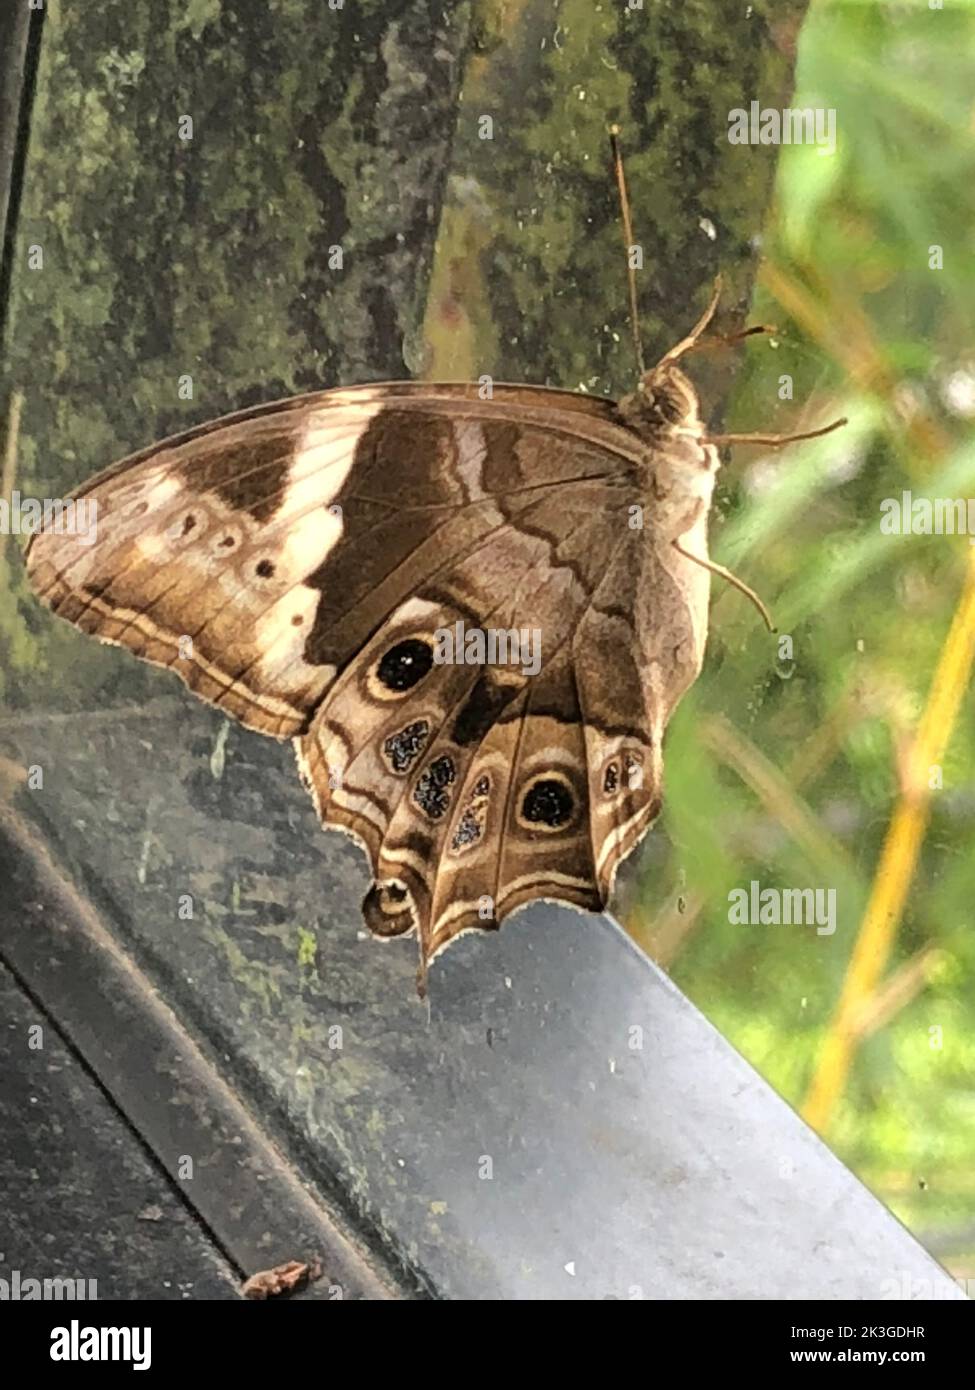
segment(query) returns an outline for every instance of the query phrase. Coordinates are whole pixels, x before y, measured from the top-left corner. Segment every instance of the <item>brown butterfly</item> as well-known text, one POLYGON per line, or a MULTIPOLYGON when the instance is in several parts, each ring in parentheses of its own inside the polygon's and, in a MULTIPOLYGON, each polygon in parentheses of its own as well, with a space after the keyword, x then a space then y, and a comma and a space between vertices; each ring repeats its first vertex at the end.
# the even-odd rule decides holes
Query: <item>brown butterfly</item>
POLYGON ((363 906, 368 927, 383 937, 418 930, 423 966, 465 929, 493 927, 532 898, 549 897, 598 911, 608 900, 617 868, 660 810, 663 734, 670 714, 701 668, 708 618, 707 520, 719 461, 679 358, 698 340, 715 301, 698 324, 620 403, 531 386, 474 386, 397 383, 322 391, 227 416, 144 450, 94 478, 77 495, 97 504, 97 539, 37 534, 26 551, 30 582, 54 612, 99 638, 177 672, 192 690, 254 731, 294 740, 300 771, 324 824, 349 831, 369 854, 375 880, 363 906), (468 632, 539 633, 542 646, 536 675, 515 664, 438 662, 438 652, 459 621, 468 632))
POLYGON ((243 411, 158 443, 96 476, 77 495, 97 504, 97 538, 38 533, 26 551, 30 582, 55 613, 95 636, 178 673, 193 691, 254 731, 294 741, 300 772, 324 824, 349 832, 368 854, 375 879, 362 908, 369 928, 382 937, 418 932, 421 988, 429 961, 461 932, 496 927, 517 908, 542 896, 596 911, 607 905, 618 866, 646 832, 661 806, 663 732, 677 703, 701 669, 708 621, 709 569, 707 523, 723 437, 708 436, 694 388, 677 363, 696 347, 717 306, 718 291, 698 323, 619 403, 536 386, 396 383, 327 390, 243 411), (475 634, 474 660, 444 660, 447 634, 475 634), (525 632, 541 642, 537 662, 502 660, 500 644, 522 657, 525 632))

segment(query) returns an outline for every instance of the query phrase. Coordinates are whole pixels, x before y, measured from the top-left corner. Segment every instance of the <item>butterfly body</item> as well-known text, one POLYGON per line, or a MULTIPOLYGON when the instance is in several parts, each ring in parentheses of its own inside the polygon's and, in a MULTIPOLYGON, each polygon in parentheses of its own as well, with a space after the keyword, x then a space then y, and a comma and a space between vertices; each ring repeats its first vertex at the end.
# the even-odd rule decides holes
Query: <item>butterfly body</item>
POLYGON ((350 833, 369 855, 375 882, 364 903, 365 921, 381 937, 417 930, 423 966, 466 929, 495 927, 517 907, 542 896, 596 911, 607 903, 617 867, 649 827, 660 806, 663 732, 676 703, 701 669, 707 626, 709 573, 674 546, 706 559, 706 529, 718 459, 706 438, 693 386, 667 358, 620 403, 545 388, 495 385, 487 400, 475 385, 396 383, 324 391, 229 416, 162 442, 95 477, 77 493, 98 504, 96 541, 45 533, 34 536, 26 556, 31 582, 51 609, 91 634, 177 672, 193 691, 258 732, 294 740, 300 770, 324 824, 350 833), (489 632, 507 650, 520 633, 538 634, 541 657, 533 674, 519 661, 438 660, 440 634, 455 631, 489 632))

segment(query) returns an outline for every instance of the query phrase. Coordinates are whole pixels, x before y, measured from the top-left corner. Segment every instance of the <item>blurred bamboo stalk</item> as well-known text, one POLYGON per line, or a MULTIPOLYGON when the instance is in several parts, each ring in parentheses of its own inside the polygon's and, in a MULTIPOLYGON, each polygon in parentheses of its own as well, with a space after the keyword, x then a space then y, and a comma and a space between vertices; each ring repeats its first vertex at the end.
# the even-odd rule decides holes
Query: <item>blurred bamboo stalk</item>
POLYGON ((865 1000, 853 1024, 852 1033, 858 1043, 885 1027, 908 1004, 923 991, 942 963, 944 956, 942 949, 929 944, 888 977, 880 987, 865 1000))
POLYGON ((733 769, 758 798, 770 815, 803 851, 819 871, 835 883, 839 881, 856 882, 856 867, 842 844, 822 825, 805 800, 799 796, 783 775, 753 743, 721 716, 714 716, 703 721, 700 736, 705 745, 727 766, 733 769))
POLYGON ((910 751, 905 780, 887 832, 863 920, 847 970, 838 1004, 832 1019, 801 1111, 808 1123, 820 1133, 826 1129, 845 1084, 854 1053, 861 1018, 870 997, 877 987, 889 958, 930 817, 930 768, 942 763, 975 660, 975 547, 970 546, 964 587, 935 672, 924 713, 910 751))

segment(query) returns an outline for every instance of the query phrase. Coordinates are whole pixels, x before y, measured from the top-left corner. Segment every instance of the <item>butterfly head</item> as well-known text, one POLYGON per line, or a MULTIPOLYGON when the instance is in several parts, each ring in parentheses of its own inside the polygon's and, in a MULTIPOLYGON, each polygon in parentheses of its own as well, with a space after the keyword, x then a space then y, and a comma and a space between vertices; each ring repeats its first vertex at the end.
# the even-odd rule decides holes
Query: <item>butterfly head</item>
POLYGON ((642 375, 635 390, 620 400, 617 409, 623 424, 646 445, 646 465, 654 502, 654 520, 659 532, 675 537, 691 537, 696 529, 705 527, 719 464, 718 452, 707 438, 707 432, 701 418, 699 397, 692 383, 672 358, 665 357, 653 368, 642 375))
POLYGON ((618 410, 627 426, 649 442, 656 442, 671 435, 702 431, 699 402, 696 390, 690 380, 676 364, 665 359, 641 377, 635 390, 619 401, 618 410))

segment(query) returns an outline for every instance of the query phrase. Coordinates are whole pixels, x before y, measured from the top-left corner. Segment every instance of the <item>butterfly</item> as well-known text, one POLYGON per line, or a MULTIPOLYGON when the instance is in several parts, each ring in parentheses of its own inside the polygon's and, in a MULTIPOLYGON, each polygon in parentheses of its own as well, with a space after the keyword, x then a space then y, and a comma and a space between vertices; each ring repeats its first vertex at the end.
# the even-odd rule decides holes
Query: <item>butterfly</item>
POLYGON ((676 705, 701 670, 707 632, 710 572, 707 525, 723 437, 708 434, 694 387, 679 363, 697 345, 719 301, 717 289, 697 325, 617 402, 544 387, 400 382, 324 390, 242 411, 157 443, 97 475, 76 493, 97 519, 95 539, 40 531, 25 552, 29 581, 52 611, 86 632, 177 673, 192 691, 254 732, 294 742, 299 771, 324 825, 349 833, 369 857, 374 880, 362 906, 366 924, 380 938, 417 933, 422 993, 430 961, 462 932, 495 928, 518 907, 542 897, 595 911, 607 906, 618 867, 651 825, 661 806, 664 731, 676 705), (504 659, 527 631, 540 641, 535 665, 504 659), (453 649, 444 637, 457 633, 501 636, 503 645, 453 649))

